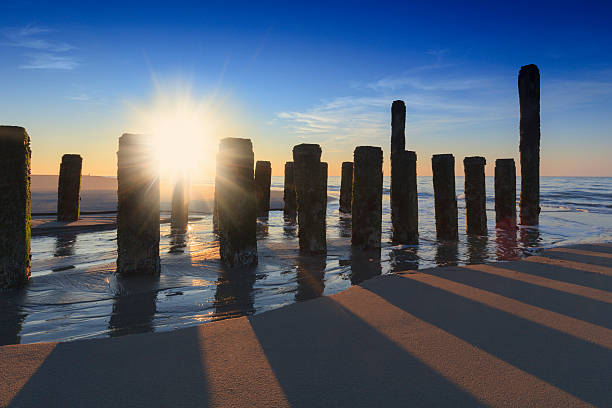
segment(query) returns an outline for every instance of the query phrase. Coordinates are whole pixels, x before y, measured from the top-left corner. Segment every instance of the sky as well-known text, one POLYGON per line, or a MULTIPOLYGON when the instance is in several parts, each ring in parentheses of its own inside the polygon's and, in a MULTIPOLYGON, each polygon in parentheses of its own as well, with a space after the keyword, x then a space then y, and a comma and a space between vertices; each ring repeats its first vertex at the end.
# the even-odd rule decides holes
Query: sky
POLYGON ((199 163, 193 179, 211 177, 220 137, 246 137, 253 141, 255 160, 271 160, 274 175, 282 175, 284 162, 291 160, 293 146, 300 143, 320 143, 331 175, 340 175, 341 161, 351 161, 355 146, 372 145, 384 148, 384 173, 389 175, 390 111, 392 100, 403 99, 407 105, 406 148, 418 152, 418 175, 431 175, 431 155, 438 153, 454 153, 457 175, 463 174, 462 158, 477 155, 487 157, 487 174, 492 175, 495 158, 515 157, 518 164, 519 118, 517 79, 521 65, 537 64, 541 73, 541 174, 552 176, 612 176, 612 3, 608 2, 435 2, 303 2, 139 2, 87 1, 61 2, 14 1, 0 4, 0 124, 25 126, 32 139, 32 174, 57 174, 63 153, 79 153, 84 157, 83 174, 115 176, 117 141, 123 132, 147 133, 162 126, 166 131, 160 150, 168 155, 184 153, 199 163), (187 140, 178 134, 196 132, 187 140), (175 123, 192 123, 184 129, 175 123))

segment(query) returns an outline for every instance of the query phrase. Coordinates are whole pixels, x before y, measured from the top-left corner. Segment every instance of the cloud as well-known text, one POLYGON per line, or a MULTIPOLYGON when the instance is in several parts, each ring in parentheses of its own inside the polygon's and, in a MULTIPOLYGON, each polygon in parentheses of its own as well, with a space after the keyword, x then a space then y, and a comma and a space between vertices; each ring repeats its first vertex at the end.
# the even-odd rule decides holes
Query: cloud
POLYGON ((28 61, 19 67, 25 69, 44 69, 71 70, 75 68, 79 65, 75 58, 65 53, 75 49, 75 47, 65 42, 55 41, 45 38, 40 37, 57 31, 43 27, 30 25, 26 27, 4 31, 6 40, 2 45, 30 50, 24 55, 28 61))

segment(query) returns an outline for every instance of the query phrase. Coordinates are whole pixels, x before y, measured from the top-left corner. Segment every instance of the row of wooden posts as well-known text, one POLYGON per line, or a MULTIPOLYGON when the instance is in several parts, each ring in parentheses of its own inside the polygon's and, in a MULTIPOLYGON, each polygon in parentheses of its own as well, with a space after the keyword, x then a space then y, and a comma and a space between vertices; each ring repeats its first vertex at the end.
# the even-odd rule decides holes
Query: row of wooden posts
MULTIPOLYGON (((220 141, 217 157, 213 225, 219 236, 221 261, 229 267, 253 266, 258 263, 256 233, 257 218, 269 212, 271 168, 270 162, 258 161, 254 169, 253 145, 249 139, 227 138, 220 141)), ((159 275, 160 205, 159 178, 149 139, 143 135, 125 134, 119 138, 118 160, 117 273, 159 275)), ((0 165, 3 169, 0 183, 0 288, 19 286, 28 280, 30 275, 30 139, 24 127, 0 126, 0 165)), ((321 161, 321 147, 316 144, 301 144, 293 147, 293 161, 285 164, 284 212, 297 218, 300 253, 307 254, 326 254, 326 217, 328 165, 321 161)), ((340 212, 351 213, 351 244, 363 250, 380 248, 382 231, 383 152, 380 147, 360 146, 354 149, 354 161, 342 163, 340 212)), ((405 103, 394 100, 391 110, 391 204, 392 240, 399 244, 418 244, 417 153, 405 150, 405 103)), ((523 225, 537 225, 539 212, 539 72, 535 64, 521 67, 519 75, 521 176, 520 218, 523 225)), ((437 238, 443 240, 458 240, 458 215, 455 188, 454 155, 438 154, 432 157, 433 181, 437 238)), ((484 157, 474 156, 464 158, 467 234, 487 235, 484 157)), ((516 172, 514 159, 497 159, 495 167, 495 206, 497 227, 516 228, 516 172)), ((58 186, 58 221, 70 221, 79 219, 80 185, 82 158, 78 155, 63 155, 58 186)), ((175 185, 172 208, 172 228, 185 229, 188 217, 187 181, 181 180, 175 185)))

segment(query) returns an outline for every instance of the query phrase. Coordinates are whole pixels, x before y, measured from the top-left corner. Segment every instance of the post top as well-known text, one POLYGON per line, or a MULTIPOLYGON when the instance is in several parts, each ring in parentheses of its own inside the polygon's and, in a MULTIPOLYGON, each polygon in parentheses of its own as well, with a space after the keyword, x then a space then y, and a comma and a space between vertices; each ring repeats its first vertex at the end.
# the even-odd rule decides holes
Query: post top
POLYGON ((432 162, 437 162, 450 160, 454 161, 454 156, 451 154, 436 154, 432 156, 432 162))
POLYGON ((82 161, 82 157, 78 154, 64 154, 62 157, 62 162, 65 161, 82 161))
POLYGON ((226 138, 220 139, 219 150, 234 149, 245 149, 252 150, 252 144, 251 139, 243 138, 237 138, 230 137, 226 138))
POLYGON ((487 160, 483 157, 479 156, 473 156, 471 157, 465 157, 464 160, 464 165, 485 165, 487 160))
POLYGON ((513 158, 507 158, 505 159, 496 159, 496 163, 495 161, 496 166, 514 166, 515 164, 515 162, 513 158))
POLYGON ((373 146, 357 146, 354 151, 354 156, 355 160, 358 157, 364 158, 368 157, 374 160, 382 160, 382 148, 373 146))
POLYGON ((17 126, 12 126, 2 125, 0 128, 0 140, 4 142, 18 143, 21 144, 28 144, 30 140, 25 128, 17 126))
POLYGON ((534 72, 539 73, 539 69, 538 69, 537 65, 533 64, 527 64, 529 65, 522 66, 520 70, 521 73, 526 72, 534 72))
POLYGON ((342 163, 342 168, 349 167, 353 167, 353 162, 347 161, 343 162, 342 163))
POLYGON ((405 110, 405 104, 403 100, 396 100, 392 102, 392 110, 398 109, 402 109, 405 110))
POLYGON ((150 141, 150 137, 143 134, 125 133, 119 138, 119 146, 126 145, 137 145, 148 144, 150 141))
POLYGON ((321 153, 321 148, 319 144, 309 144, 303 143, 305 144, 300 144, 293 147, 293 152, 306 153, 321 153))
POLYGON ((269 161, 257 161, 256 164, 257 167, 266 167, 270 168, 271 166, 271 162, 269 161))

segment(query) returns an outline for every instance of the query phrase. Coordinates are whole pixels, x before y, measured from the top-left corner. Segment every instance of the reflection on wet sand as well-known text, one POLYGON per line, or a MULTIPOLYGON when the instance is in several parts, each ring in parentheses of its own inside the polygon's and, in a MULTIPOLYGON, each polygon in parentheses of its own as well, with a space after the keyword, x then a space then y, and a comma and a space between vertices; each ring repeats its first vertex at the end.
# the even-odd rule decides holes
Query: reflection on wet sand
POLYGON ((22 309, 21 304, 23 304, 25 295, 22 290, 17 290, 3 293, 0 297, 0 346, 11 344, 19 344, 21 338, 20 334, 22 327, 22 325, 27 315, 22 309))
POLYGON ((382 273, 381 256, 381 249, 365 250, 360 250, 353 248, 351 250, 351 283, 356 285, 366 280, 379 275, 382 273))
POLYGON ((262 216, 257 218, 256 235, 258 240, 267 237, 269 234, 268 216, 262 216))
POLYGON ((296 216, 294 215, 288 214, 284 214, 283 233, 283 235, 287 238, 297 238, 297 223, 296 216))
POLYGON ((325 287, 324 280, 326 264, 326 255, 317 255, 315 256, 299 256, 297 260, 297 283, 298 285, 295 297, 296 301, 302 301, 322 296, 325 287))
POLYGON ((435 263, 439 266, 454 266, 458 265, 458 242, 450 240, 451 241, 440 241, 436 242, 435 263))
POLYGON ((394 247, 390 252, 390 261, 391 267, 390 271, 393 273, 402 272, 408 270, 417 270, 419 266, 418 245, 413 247, 394 247))
POLYGON ((253 287, 256 277, 254 268, 246 269, 224 269, 218 277, 214 301, 215 313, 214 320, 232 317, 236 317, 254 314, 254 298, 253 287))
POLYGON ((109 335, 113 337, 131 334, 153 332, 153 319, 156 312, 156 307, 157 293, 159 289, 159 277, 147 276, 123 276, 115 274, 112 281, 111 286, 116 295, 113 301, 112 313, 109 322, 109 335))
POLYGON ((488 257, 487 252, 488 238, 487 236, 469 235, 467 237, 467 264, 480 264, 484 263, 488 257))
POLYGON ((189 238, 186 230, 182 231, 172 231, 170 238, 170 247, 168 252, 173 253, 184 253, 189 238))
POLYGON ((54 257, 61 257, 70 256, 74 255, 75 249, 75 245, 77 238, 77 234, 73 232, 60 233, 62 234, 57 235, 56 240, 55 246, 54 257))
POLYGON ((351 217, 341 216, 340 215, 339 222, 340 237, 350 238, 351 236, 351 217))
POLYGON ((522 245, 524 249, 528 250, 532 248, 537 248, 540 243, 540 237, 539 230, 538 226, 520 226, 520 240, 522 245))
POLYGON ((518 248, 517 236, 517 232, 516 228, 506 228, 498 227, 496 230, 496 256, 498 261, 506 261, 515 260, 520 258, 520 252, 518 248))

